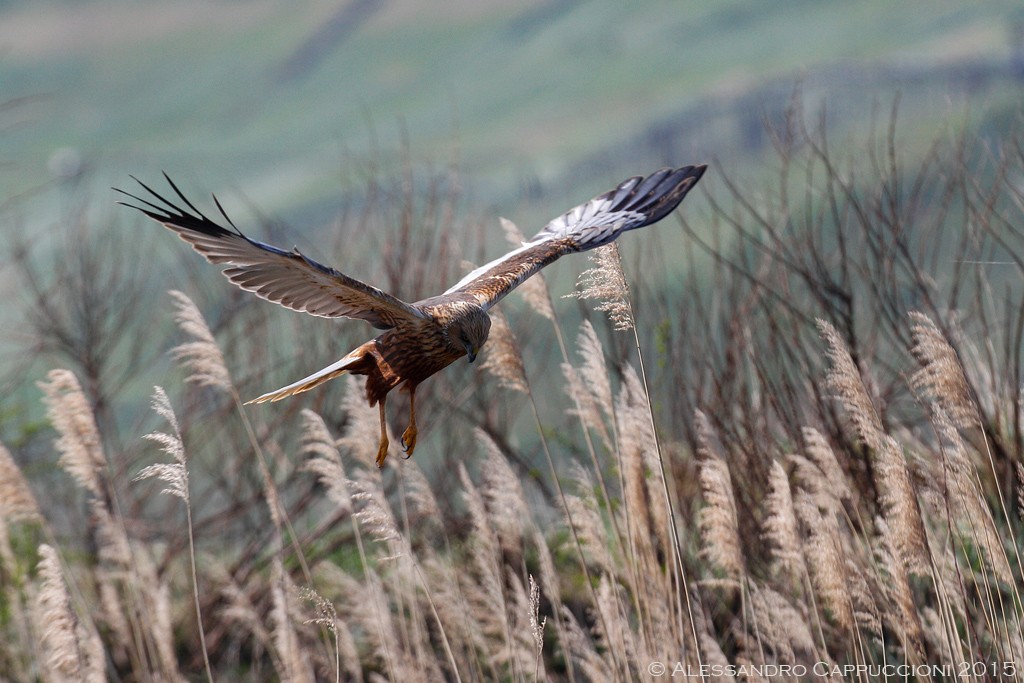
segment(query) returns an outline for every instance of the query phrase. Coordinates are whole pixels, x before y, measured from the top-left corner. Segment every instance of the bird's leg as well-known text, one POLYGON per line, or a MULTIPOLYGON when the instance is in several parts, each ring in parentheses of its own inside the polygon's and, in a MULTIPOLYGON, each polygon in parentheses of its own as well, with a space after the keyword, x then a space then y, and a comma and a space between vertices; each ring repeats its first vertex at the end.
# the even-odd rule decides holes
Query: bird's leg
POLYGON ((410 403, 410 421, 409 425, 403 434, 401 440, 406 459, 412 456, 414 450, 416 445, 417 435, 417 430, 415 416, 415 395, 416 385, 411 385, 409 389, 410 403))
POLYGON ((388 453, 389 443, 387 432, 385 405, 386 398, 382 398, 379 402, 380 428, 380 439, 378 451, 376 458, 376 464, 378 468, 382 468, 388 453))

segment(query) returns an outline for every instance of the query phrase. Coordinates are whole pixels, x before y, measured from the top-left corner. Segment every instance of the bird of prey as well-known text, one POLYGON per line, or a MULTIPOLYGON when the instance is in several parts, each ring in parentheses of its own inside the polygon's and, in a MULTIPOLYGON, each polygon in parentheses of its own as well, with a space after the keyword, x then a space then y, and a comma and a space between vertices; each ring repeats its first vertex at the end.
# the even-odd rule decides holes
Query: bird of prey
POLYGON ((645 177, 635 177, 552 220, 527 243, 491 262, 474 270, 442 294, 410 303, 304 256, 296 249, 288 251, 246 237, 232 222, 214 195, 213 199, 226 225, 210 220, 189 201, 165 173, 165 178, 183 205, 177 205, 133 177, 149 195, 149 199, 117 190, 142 205, 128 204, 173 231, 211 263, 225 266, 224 275, 240 288, 291 309, 327 318, 347 317, 361 319, 385 331, 332 364, 296 382, 256 398, 248 403, 274 401, 306 391, 345 373, 366 376, 366 397, 370 405, 379 405, 380 437, 376 463, 382 467, 389 449, 385 409, 386 395, 400 384, 410 397, 409 425, 401 439, 404 450, 411 455, 416 445, 415 393, 417 385, 465 355, 472 363, 489 335, 490 321, 488 310, 529 277, 564 255, 593 249, 614 241, 621 233, 655 223, 672 212, 704 174, 706 165, 662 169, 645 177))

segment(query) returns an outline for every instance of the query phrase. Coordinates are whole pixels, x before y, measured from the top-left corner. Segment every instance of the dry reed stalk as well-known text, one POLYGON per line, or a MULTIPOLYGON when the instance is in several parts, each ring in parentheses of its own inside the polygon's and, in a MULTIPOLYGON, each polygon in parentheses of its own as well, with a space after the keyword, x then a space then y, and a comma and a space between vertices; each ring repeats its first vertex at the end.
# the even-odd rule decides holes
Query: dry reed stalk
POLYGON ((0 441, 0 569, 13 576, 18 573, 14 552, 10 544, 8 524, 12 523, 42 521, 43 519, 34 495, 23 474, 4 444, 0 441))
POLYGON ((187 381, 222 390, 230 396, 240 417, 256 459, 263 485, 262 490, 274 528, 274 553, 283 553, 285 544, 282 529, 286 527, 291 547, 302 569, 306 581, 312 583, 312 577, 305 555, 289 516, 281 501, 277 485, 270 471, 266 456, 231 377, 215 339, 199 309, 185 293, 171 289, 170 294, 174 300, 177 313, 175 319, 181 330, 194 339, 172 350, 172 355, 188 372, 187 381))
POLYGON ((930 478, 936 488, 937 502, 944 507, 934 510, 940 516, 936 519, 948 519, 947 510, 952 513, 952 529, 965 541, 977 547, 990 569, 997 578, 1008 586, 1014 586, 1013 573, 997 527, 987 504, 973 463, 968 453, 967 446, 955 424, 943 409, 936 407, 932 420, 935 428, 942 441, 940 446, 942 468, 940 478, 930 478))
MULTIPOLYGON (((911 379, 911 386, 931 396, 943 414, 938 429, 952 445, 953 456, 962 462, 967 459, 960 456, 966 453, 960 435, 953 433, 956 429, 980 428, 983 433, 985 453, 993 479, 999 483, 1000 478, 988 439, 984 437, 984 425, 966 375, 966 370, 957 352, 931 319, 920 312, 910 312, 913 323, 911 329, 915 344, 912 351, 923 366, 911 379)), ((969 464, 966 468, 961 465, 953 470, 969 477, 970 483, 960 478, 960 487, 964 492, 963 501, 971 508, 968 519, 974 524, 976 520, 983 527, 976 535, 980 544, 984 547, 990 564, 998 577, 1013 589, 1018 622, 1024 607, 1010 568, 1010 560, 1000 539, 990 510, 983 500, 977 500, 981 495, 980 483, 977 488, 977 495, 969 490, 974 488, 977 475, 969 464), (972 516, 976 512, 983 513, 977 517, 972 516)), ((995 487, 1002 517, 1008 529, 1013 527, 1001 485, 997 483, 995 487)), ((1011 543, 1018 571, 1024 576, 1024 566, 1016 543, 1011 543)))
POLYGON ((352 502, 350 492, 346 484, 347 478, 335 440, 321 416, 312 410, 304 409, 302 413, 303 424, 302 437, 302 449, 307 458, 302 467, 306 471, 313 473, 327 492, 327 497, 338 506, 341 511, 348 513, 352 511, 352 502))
POLYGON ((853 500, 853 489, 850 485, 849 479, 839 462, 834 451, 826 438, 817 430, 811 427, 802 427, 803 451, 810 462, 814 464, 822 477, 821 484, 827 488, 832 499, 839 504, 844 500, 853 500))
POLYGON ((705 683, 719 683, 735 681, 735 677, 730 674, 730 663, 717 639, 714 635, 702 629, 698 631, 700 648, 705 666, 709 667, 710 675, 704 677, 705 683), (714 675, 715 672, 721 672, 720 675, 714 675))
POLYGON ((505 552, 522 553, 530 524, 531 515, 519 478, 515 475, 502 452, 486 432, 479 428, 475 431, 477 439, 486 452, 486 458, 481 467, 482 484, 481 491, 491 526, 496 532, 500 548, 505 552))
POLYGON ((577 339, 577 351, 583 362, 579 370, 568 363, 562 363, 562 370, 566 383, 566 390, 570 397, 574 398, 576 407, 570 410, 570 414, 576 416, 585 427, 596 431, 608 449, 613 450, 615 443, 605 424, 615 425, 615 410, 610 379, 605 365, 604 350, 590 321, 583 321, 577 339))
POLYGON ((762 538, 768 547, 774 571, 798 579, 802 575, 803 561, 799 531, 789 480, 784 468, 780 462, 774 460, 770 468, 768 493, 764 500, 765 516, 762 528, 762 538))
MULTIPOLYGON (((148 478, 156 478, 170 485, 163 492, 180 498, 185 505, 193 599, 205 671, 208 681, 213 682, 213 675, 208 653, 201 611, 193 525, 189 491, 188 471, 184 445, 176 415, 164 390, 155 386, 151 405, 154 411, 167 421, 171 429, 171 433, 151 432, 144 437, 159 444, 164 453, 173 459, 174 463, 156 463, 143 468, 132 480, 137 482, 148 478)), ((169 615, 166 623, 162 623, 164 635, 170 631, 169 615)))
MULTIPOLYGON (((518 674, 516 680, 527 681, 531 672, 540 672, 539 648, 543 645, 542 631, 539 647, 537 637, 538 633, 534 624, 534 607, 527 583, 522 580, 516 571, 508 568, 506 573, 507 579, 507 603, 509 611, 506 617, 512 638, 514 666, 512 670, 518 674)), ((533 680, 538 680, 535 675, 533 680)))
POLYGON ((620 663, 622 677, 627 680, 634 679, 641 669, 638 664, 649 654, 638 646, 638 634, 634 632, 624 608, 627 601, 623 596, 621 586, 608 574, 604 574, 600 578, 597 590, 598 599, 595 607, 603 615, 601 619, 596 620, 593 629, 598 643, 604 642, 609 649, 623 653, 620 663))
MULTIPOLYGON (((655 456, 650 459, 660 474, 661 494, 658 505, 663 507, 666 534, 670 539, 668 546, 671 550, 673 565, 670 588, 674 599, 675 630, 679 635, 679 642, 683 643, 682 634, 686 629, 684 619, 689 622, 689 631, 698 663, 700 662, 699 640, 694 623, 686 569, 682 557, 682 550, 672 502, 673 496, 669 486, 668 468, 657 433, 654 413, 650 406, 650 393, 639 335, 635 324, 628 283, 622 269, 620 253, 615 242, 595 250, 591 257, 599 266, 582 273, 578 285, 577 298, 598 298, 602 303, 596 308, 607 313, 611 319, 616 330, 631 330, 639 363, 641 384, 647 409, 655 456)), ((621 536, 617 534, 621 546, 621 536)))
POLYGON ((608 537, 599 510, 593 482, 586 470, 574 462, 570 467, 570 477, 576 484, 576 494, 566 494, 567 523, 574 529, 585 557, 600 569, 601 573, 611 573, 617 570, 607 547, 608 537))
POLYGON ((489 312, 491 319, 491 329, 486 348, 486 356, 483 363, 482 368, 497 377, 500 387, 526 394, 528 389, 523 362, 513 333, 509 326, 505 317, 500 311, 494 310, 489 312))
POLYGON ((151 478, 155 478, 169 485, 162 492, 179 498, 188 505, 189 501, 188 473, 184 447, 177 420, 166 394, 158 385, 154 390, 151 406, 153 410, 167 421, 171 429, 171 433, 159 432, 152 432, 143 437, 160 445, 162 451, 173 459, 173 463, 157 463, 144 467, 131 481, 139 481, 151 478))
POLYGON ((854 609, 846 576, 846 559, 836 520, 829 508, 824 515, 818 504, 815 495, 798 489, 794 497, 794 508, 804 530, 806 541, 803 545, 804 562, 808 568, 815 594, 832 615, 832 619, 849 635, 855 629, 854 609))
POLYGON ((598 635, 585 631, 571 610, 563 604, 562 609, 563 621, 566 625, 564 649, 572 658, 587 680, 592 681, 616 681, 620 680, 610 649, 601 647, 599 652, 598 635))
POLYGON ((826 375, 826 384, 836 392, 844 408, 853 422, 857 436, 870 448, 875 451, 881 450, 884 431, 857 367, 852 358, 841 335, 831 324, 818 318, 817 325, 821 336, 826 343, 826 348, 831 367, 826 375))
POLYGON ((964 367, 956 351, 931 319, 922 313, 913 310, 909 315, 912 321, 911 331, 914 342, 911 351, 922 367, 910 377, 911 387, 923 393, 940 405, 950 421, 958 428, 980 427, 980 417, 972 395, 971 389, 964 372, 964 367))
POLYGON ((664 538, 664 533, 659 534, 653 524, 652 500, 648 497, 647 476, 647 458, 645 454, 653 445, 649 421, 645 408, 642 390, 638 392, 635 383, 622 385, 617 398, 614 412, 618 439, 616 446, 627 530, 627 539, 630 543, 629 549, 636 565, 635 573, 647 577, 656 569, 656 542, 664 538))
POLYGON ((43 518, 35 497, 23 474, 6 447, 0 441, 0 520, 11 522, 42 521, 43 518))
POLYGON ((99 433, 92 410, 74 374, 67 370, 58 370, 48 372, 48 381, 39 383, 39 387, 44 391, 48 418, 59 434, 56 446, 61 455, 59 463, 76 481, 79 485, 98 497, 106 495, 101 477, 107 465, 99 433))
POLYGON ((283 681, 298 683, 315 681, 312 666, 307 654, 302 647, 291 616, 290 601, 296 591, 281 563, 279 556, 274 556, 270 583, 272 636, 277 656, 275 660, 277 671, 283 681))
POLYGON ((783 595, 766 586, 758 586, 751 581, 751 608, 758 634, 774 652, 779 662, 792 665, 817 661, 817 651, 811 631, 805 616, 783 595))
POLYGON ((479 674, 479 664, 475 653, 486 651, 488 644, 487 638, 471 617, 473 613, 462 585, 466 579, 461 569, 454 567, 448 558, 439 557, 434 551, 426 550, 421 560, 426 578, 433 596, 438 620, 443 630, 450 635, 450 639, 458 655, 455 659, 460 663, 455 669, 479 674))
POLYGON ((698 410, 695 418, 697 426, 699 443, 699 468, 701 488, 705 506, 700 510, 699 525, 703 544, 701 555, 707 558, 725 574, 724 584, 740 589, 746 574, 731 478, 727 464, 721 456, 714 431, 706 416, 698 410))
POLYGON ((589 429, 597 431, 607 449, 615 453, 620 490, 624 500, 621 510, 625 520, 626 535, 624 540, 620 528, 620 515, 613 512, 609 515, 615 539, 629 562, 631 595, 635 612, 642 625, 642 639, 646 646, 655 630, 651 623, 650 611, 660 606, 660 601, 644 605, 640 596, 654 591, 645 585, 663 578, 658 568, 653 544, 648 538, 659 537, 666 548, 667 531, 648 519, 646 512, 654 507, 662 508, 657 499, 649 506, 644 491, 657 476, 648 477, 643 470, 644 462, 651 458, 651 433, 646 398, 632 369, 627 367, 627 377, 617 402, 613 397, 611 383, 604 360, 604 350, 591 324, 585 320, 577 337, 577 351, 584 361, 579 371, 567 362, 561 363, 566 389, 576 406, 568 412, 580 420, 605 503, 609 510, 614 510, 590 437, 589 429), (645 518, 639 519, 636 508, 643 508, 645 518), (611 433, 606 426, 606 422, 611 425, 611 433))
POLYGON ((902 449, 894 439, 885 433, 856 366, 841 336, 828 322, 818 319, 818 325, 822 338, 826 341, 831 367, 827 375, 828 385, 838 392, 841 403, 854 422, 859 437, 871 450, 875 466, 872 471, 878 494, 878 502, 888 522, 886 528, 890 533, 889 543, 898 557, 911 573, 928 574, 930 563, 927 553, 926 537, 915 490, 902 449))
POLYGON ((60 560, 55 550, 47 544, 41 544, 38 549, 40 559, 38 567, 40 585, 32 613, 46 657, 45 664, 53 680, 100 682, 106 681, 103 647, 98 635, 79 620, 73 611, 60 560))
POLYGON ((546 623, 546 617, 540 618, 540 586, 530 574, 529 579, 529 615, 531 632, 536 650, 536 658, 534 672, 534 680, 539 681, 542 668, 543 659, 544 631, 546 623))
POLYGON ((504 593, 500 542, 488 516, 483 498, 472 482, 464 465, 459 463, 458 470, 463 489, 462 493, 472 526, 470 541, 473 552, 472 565, 474 569, 471 580, 462 584, 469 601, 473 619, 489 637, 504 644, 496 651, 489 656, 492 665, 507 663, 512 666, 513 676, 517 676, 517 664, 511 626, 508 619, 509 612, 504 593))
POLYGON ((373 540, 386 546, 389 554, 378 559, 383 561, 396 559, 403 554, 402 536, 395 521, 394 515, 383 493, 376 484, 367 477, 357 473, 355 480, 348 480, 351 498, 355 508, 354 517, 373 540))
MULTIPOLYGON (((340 679, 340 669, 344 668, 346 679, 358 683, 362 683, 363 677, 358 648, 348 623, 339 616, 334 603, 322 596, 311 588, 307 588, 308 594, 315 604, 317 617, 315 623, 323 625, 325 620, 330 620, 329 629, 335 638, 336 666, 336 679, 340 679)), ((318 579, 333 572, 340 571, 334 563, 325 561, 317 565, 314 569, 318 579)), ((326 578, 324 583, 330 583, 326 578)))
POLYGON ((888 532, 886 520, 879 517, 874 524, 879 532, 879 544, 875 551, 882 574, 879 576, 878 587, 882 595, 882 604, 891 606, 881 611, 889 626, 897 635, 908 659, 915 663, 925 663, 925 658, 923 629, 920 619, 920 615, 914 601, 905 563, 897 556, 889 544, 892 534, 888 532))
MULTIPOLYGON (((649 527, 644 531, 648 537, 658 539, 662 552, 670 554, 674 545, 671 532, 674 525, 669 499, 664 493, 667 489, 665 470, 661 465, 661 456, 659 442, 654 427, 648 393, 643 383, 631 365, 625 364, 622 375, 622 382, 617 403, 617 434, 621 444, 619 450, 621 456, 631 449, 639 459, 641 479, 634 483, 627 482, 627 488, 641 487, 646 504, 640 507, 646 508, 649 518, 641 521, 649 527)), ((635 517, 634 511, 630 510, 629 515, 635 517)))
POLYGON ((440 533, 444 532, 444 517, 438 501, 426 476, 414 460, 410 459, 403 464, 400 474, 405 484, 405 500, 414 511, 421 525, 437 529, 440 533))
MULTIPOLYGON (((334 604, 325 598, 310 586, 304 586, 299 591, 299 597, 313 606, 315 616, 306 619, 302 622, 305 626, 311 624, 327 629, 334 638, 334 678, 336 682, 340 683, 341 677, 342 643, 341 645, 342 636, 341 631, 344 625, 340 624, 334 604)), ((346 660, 353 653, 357 653, 354 642, 351 637, 351 633, 345 628, 345 638, 346 660)))
POLYGON ((561 363, 561 369, 564 380, 565 393, 574 400, 574 407, 568 409, 567 414, 577 418, 584 430, 592 430, 597 432, 606 448, 612 450, 614 445, 606 428, 594 397, 588 392, 581 375, 580 371, 569 363, 561 363))
POLYGON ((207 325, 203 315, 193 301, 183 292, 170 289, 169 293, 174 301, 176 323, 183 332, 192 337, 194 341, 182 343, 171 350, 172 357, 184 367, 187 372, 187 381, 203 386, 208 386, 222 390, 230 395, 236 392, 221 351, 207 325))
MULTIPOLYGON (((53 370, 48 375, 48 381, 38 384, 44 392, 48 415, 59 434, 56 444, 61 453, 60 464, 90 496, 91 522, 95 529, 99 563, 109 570, 96 572, 96 580, 109 584, 98 589, 106 596, 106 605, 111 608, 116 602, 115 596, 122 595, 126 605, 114 615, 110 615, 112 628, 129 652, 136 650, 141 642, 157 653, 162 673, 174 681, 180 678, 175 658, 167 655, 173 648, 170 630, 162 628, 159 620, 152 618, 162 588, 143 548, 133 549, 125 528, 117 497, 109 481, 108 466, 102 442, 93 412, 74 374, 66 370, 53 370), (131 640, 126 640, 126 632, 120 614, 128 615, 132 636, 131 640)), ((135 662, 136 667, 144 665, 140 662, 135 662)))

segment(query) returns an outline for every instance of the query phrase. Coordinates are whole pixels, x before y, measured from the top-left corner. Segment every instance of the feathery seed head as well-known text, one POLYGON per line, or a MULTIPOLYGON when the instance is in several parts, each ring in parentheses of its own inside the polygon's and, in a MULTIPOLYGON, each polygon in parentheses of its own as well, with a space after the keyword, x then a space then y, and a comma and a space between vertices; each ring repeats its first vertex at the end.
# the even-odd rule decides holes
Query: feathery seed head
POLYGON ((105 466, 105 458, 99 433, 92 410, 74 374, 67 370, 54 369, 48 373, 48 381, 39 383, 39 387, 44 391, 48 417, 60 435, 56 443, 61 456, 59 461, 62 467, 70 473, 79 484, 97 496, 101 495, 101 474, 105 466))
POLYGON ((772 463, 769 475, 769 492, 765 499, 766 515, 762 535, 768 546, 774 565, 792 576, 799 576, 802 562, 801 545, 797 521, 788 477, 782 464, 777 460, 772 463))
POLYGON ((883 428, 856 365, 841 335, 831 324, 819 318, 817 322, 820 333, 827 346, 827 353, 832 365, 826 376, 827 384, 837 392, 840 400, 852 419, 858 435, 865 444, 876 451, 882 447, 883 428))
POLYGON ((0 525, 4 520, 11 521, 30 520, 42 518, 37 501, 22 472, 5 446, 0 442, 0 525))
POLYGON ((629 288, 622 269, 620 254, 616 243, 610 243, 594 250, 589 258, 596 266, 581 273, 577 282, 577 292, 566 296, 573 296, 579 299, 598 299, 601 303, 595 308, 608 314, 616 330, 622 331, 632 329, 634 325, 632 311, 629 301, 629 288))
POLYGON ((134 477, 133 481, 155 478, 170 484, 163 492, 176 496, 189 503, 188 478, 184 447, 177 420, 166 394, 161 387, 155 386, 152 402, 153 410, 166 419, 171 426, 171 433, 153 432, 143 437, 161 445, 161 450, 174 459, 174 463, 157 463, 144 468, 134 477))
POLYGON ((351 497, 346 483, 346 477, 341 458, 334 439, 320 415, 310 409, 304 409, 302 413, 303 423, 302 440, 303 452, 309 456, 302 468, 317 475, 319 483, 326 488, 328 498, 337 504, 342 510, 349 511, 351 507, 351 497))
POLYGON ((176 290, 169 290, 176 310, 175 320, 181 330, 195 340, 174 347, 171 352, 173 358, 180 363, 188 373, 187 380, 200 385, 218 388, 230 394, 235 391, 222 354, 204 318, 195 303, 185 294, 176 290))
POLYGON ((914 311, 909 314, 913 322, 911 330, 915 344, 911 351, 923 366, 911 378, 910 382, 912 387, 929 395, 940 404, 951 420, 960 428, 978 425, 978 413, 975 403, 971 397, 971 389, 964 372, 964 367, 956 351, 943 334, 929 317, 919 312, 914 311))

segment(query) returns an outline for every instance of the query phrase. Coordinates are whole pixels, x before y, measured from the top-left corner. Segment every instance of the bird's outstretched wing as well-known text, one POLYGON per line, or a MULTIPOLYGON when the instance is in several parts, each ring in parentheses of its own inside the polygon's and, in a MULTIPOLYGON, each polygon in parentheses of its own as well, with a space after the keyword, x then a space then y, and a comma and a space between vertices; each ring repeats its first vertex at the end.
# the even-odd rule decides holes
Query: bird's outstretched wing
POLYGON ((474 296, 485 309, 492 306, 525 280, 563 255, 592 249, 612 242, 623 232, 655 223, 673 211, 706 171, 706 165, 660 170, 646 177, 636 176, 625 181, 616 188, 598 196, 556 218, 521 247, 471 272, 444 294, 464 293, 474 296))
POLYGON ((211 263, 227 265, 224 275, 239 287, 260 297, 291 309, 322 317, 345 317, 362 319, 381 329, 391 328, 402 320, 429 317, 422 310, 380 290, 306 257, 297 250, 287 251, 248 238, 237 229, 214 196, 214 202, 229 227, 225 227, 207 218, 186 198, 172 181, 164 174, 171 187, 187 208, 179 207, 137 179, 133 177, 159 204, 115 188, 119 192, 142 204, 120 203, 138 210, 175 232, 211 263))

